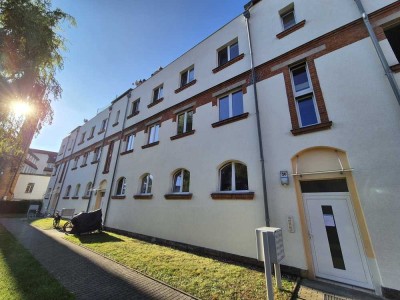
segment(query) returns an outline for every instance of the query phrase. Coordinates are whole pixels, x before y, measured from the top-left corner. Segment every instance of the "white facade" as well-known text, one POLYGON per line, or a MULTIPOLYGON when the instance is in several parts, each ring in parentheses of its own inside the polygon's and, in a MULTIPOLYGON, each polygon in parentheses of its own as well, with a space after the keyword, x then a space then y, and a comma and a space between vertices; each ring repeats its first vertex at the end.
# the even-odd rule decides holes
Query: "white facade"
MULTIPOLYGON (((288 1, 253 1, 248 21, 257 80, 256 84, 263 149, 270 226, 282 227, 286 256, 282 264, 302 270, 310 278, 319 277, 371 289, 378 293, 398 290, 400 274, 398 269, 400 238, 395 229, 400 228, 400 222, 394 212, 399 209, 398 158, 400 154, 399 121, 400 109, 354 1, 288 1), (282 18, 294 10, 295 25, 286 30, 282 30, 282 18), (289 185, 281 185, 279 171, 289 171, 289 185), (307 93, 297 90, 296 84, 307 85, 307 93)), ((43 206, 48 210, 74 207, 78 212, 101 208, 107 227, 251 258, 256 258, 254 229, 266 225, 263 185, 260 157, 254 87, 251 83, 251 59, 246 22, 244 16, 239 16, 134 89, 130 89, 112 102, 110 107, 76 129, 63 140, 57 159, 57 169, 50 180, 51 200, 43 206), (180 170, 190 171, 189 191, 173 191, 180 170), (188 112, 193 112, 192 131, 188 123, 181 128, 178 121, 187 118, 188 112), (192 68, 196 79, 181 87, 181 83, 192 68), (152 176, 151 192, 142 183, 148 173, 152 176), (230 175, 227 162, 236 170, 227 185, 221 185, 230 175), (228 63, 219 66, 226 47, 228 63), (133 150, 127 146, 130 134, 134 134, 133 150), (95 151, 99 146, 102 150, 98 156, 95 151), (139 106, 131 104, 139 99, 139 106)), ((398 1, 364 0, 363 4, 378 35, 380 44, 389 64, 395 70, 399 63, 396 51, 385 36, 385 30, 400 20, 400 5, 398 1)), ((399 85, 399 73, 394 75, 399 85)))

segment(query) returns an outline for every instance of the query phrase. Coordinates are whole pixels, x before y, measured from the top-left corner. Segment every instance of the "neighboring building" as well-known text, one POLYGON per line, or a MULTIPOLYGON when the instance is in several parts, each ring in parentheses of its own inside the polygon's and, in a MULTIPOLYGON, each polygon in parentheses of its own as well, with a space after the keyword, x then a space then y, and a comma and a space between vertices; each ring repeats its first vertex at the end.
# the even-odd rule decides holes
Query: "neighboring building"
POLYGON ((14 189, 14 196, 12 200, 42 200, 43 198, 47 198, 46 190, 50 180, 51 175, 53 172, 54 166, 57 156, 57 152, 34 149, 30 148, 22 165, 20 171, 16 185, 14 189))
POLYGON ((75 208, 77 212, 102 208, 105 227, 231 254, 239 258, 256 258, 255 228, 267 225, 282 228, 286 256, 282 264, 310 278, 322 278, 373 290, 377 293, 399 295, 400 261, 400 218, 396 215, 400 208, 398 175, 400 170, 400 107, 396 97, 400 80, 400 1, 362 0, 385 57, 391 67, 386 76, 355 1, 285 0, 253 1, 247 5, 250 19, 239 16, 148 79, 114 100, 108 108, 74 130, 63 140, 49 186, 51 197, 44 207, 49 211, 64 208, 75 208), (250 52, 247 23, 249 25, 252 48, 250 52), (252 64, 256 81, 253 86, 252 64), (256 99, 260 108, 257 116, 256 99))

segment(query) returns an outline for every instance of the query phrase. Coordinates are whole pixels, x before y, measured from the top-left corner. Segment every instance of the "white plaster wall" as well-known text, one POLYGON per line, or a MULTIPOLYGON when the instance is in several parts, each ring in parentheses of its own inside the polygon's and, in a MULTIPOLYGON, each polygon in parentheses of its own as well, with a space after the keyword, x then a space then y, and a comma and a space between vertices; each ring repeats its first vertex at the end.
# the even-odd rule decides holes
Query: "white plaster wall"
MULTIPOLYGON (((315 146, 329 146, 343 149, 347 153, 356 183, 382 278, 384 287, 398 288, 399 269, 394 262, 400 261, 399 251, 400 239, 395 229, 400 227, 400 221, 394 212, 400 210, 399 199, 400 190, 397 175, 400 165, 398 158, 400 154, 399 121, 400 108, 395 99, 389 84, 381 69, 380 63, 368 39, 366 39, 315 60, 317 71, 329 117, 333 122, 332 129, 293 137, 290 132, 291 126, 283 77, 279 75, 259 83, 258 87, 264 101, 261 107, 262 123, 266 145, 266 164, 272 221, 275 226, 285 227, 285 215, 291 213, 295 214, 295 220, 298 224, 298 216, 296 212, 296 201, 293 183, 287 188, 283 188, 278 181, 279 170, 291 170, 290 163, 291 157, 301 150, 315 146)), ((297 265, 304 260, 299 230, 296 234, 284 234, 285 247, 291 252, 298 248, 298 253, 290 253, 284 261, 291 265, 297 265)))
POLYGON ((43 176, 31 174, 20 174, 18 178, 17 183, 14 190, 14 198, 20 200, 42 200, 47 188, 50 178, 49 176, 43 176), (25 193, 26 188, 29 183, 35 183, 32 193, 25 193))

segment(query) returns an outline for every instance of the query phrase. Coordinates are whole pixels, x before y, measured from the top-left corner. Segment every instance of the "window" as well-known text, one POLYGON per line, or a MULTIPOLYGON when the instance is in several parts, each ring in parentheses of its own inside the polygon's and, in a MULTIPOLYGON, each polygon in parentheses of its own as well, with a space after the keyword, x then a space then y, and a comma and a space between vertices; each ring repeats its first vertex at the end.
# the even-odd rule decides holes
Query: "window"
POLYGON ((32 193, 33 189, 35 184, 33 183, 28 183, 26 188, 25 193, 32 193))
POLYGON ((151 194, 152 186, 153 176, 147 173, 147 174, 144 175, 142 179, 140 193, 143 194, 151 194))
POLYGON ((229 45, 226 46, 218 51, 218 66, 220 66, 224 64, 238 56, 239 54, 238 42, 236 41, 235 41, 229 45))
POLYGON ((89 154, 87 151, 86 154, 85 152, 83 156, 82 165, 80 166, 85 166, 87 163, 88 154, 89 154))
POLYGON ((134 138, 135 138, 134 134, 131 134, 126 137, 126 147, 125 151, 128 151, 133 150, 134 142, 134 138))
POLYGON ((296 109, 298 117, 300 123, 300 127, 308 126, 320 123, 319 116, 317 111, 317 107, 314 96, 313 90, 308 71, 306 63, 299 65, 291 68, 291 74, 292 86, 296 105, 296 109))
POLYGON ((154 143, 158 141, 159 141, 159 129, 160 125, 158 124, 154 124, 149 127, 149 135, 148 144, 154 143))
POLYGON ((385 30, 384 32, 393 51, 399 63, 400 63, 400 24, 396 24, 398 25, 385 30))
POLYGON ((187 193, 189 192, 190 178, 190 172, 184 169, 180 169, 174 174, 173 179, 173 187, 172 189, 173 193, 187 193))
POLYGON ((139 113, 139 107, 140 99, 136 99, 138 100, 133 101, 131 105, 131 115, 133 115, 139 113))
POLYGON ((226 119, 243 114, 243 94, 241 90, 240 90, 233 93, 223 97, 219 99, 219 119, 220 121, 226 119))
POLYGON ((187 111, 177 116, 179 117, 177 117, 178 122, 177 134, 181 134, 192 131, 193 115, 193 111, 187 111))
POLYGON ((80 140, 79 144, 82 144, 84 141, 86 132, 83 132, 81 136, 81 140, 80 140))
POLYGON ((229 162, 220 169, 220 192, 235 191, 248 191, 248 184, 247 167, 243 164, 236 162, 229 162))
POLYGON ((51 194, 51 190, 53 189, 49 188, 48 188, 44 196, 45 199, 49 199, 51 194))
POLYGON ((101 133, 105 131, 107 123, 107 119, 104 119, 102 122, 100 132, 101 133))
POLYGON ((65 192, 65 197, 69 197, 71 189, 71 185, 68 185, 65 192))
POLYGON ((96 162, 100 160, 101 150, 101 149, 102 148, 99 147, 95 148, 93 155, 93 161, 91 162, 96 162))
POLYGON ((294 5, 292 5, 286 9, 283 10, 280 15, 283 28, 283 30, 289 29, 291 27, 296 24, 294 10, 294 5))
POLYGON ((117 182, 116 192, 115 195, 118 196, 123 196, 125 195, 126 187, 126 179, 125 177, 121 177, 117 182))
POLYGON ((181 73, 181 83, 180 85, 181 87, 184 86, 194 80, 194 67, 192 67, 188 69, 181 73))
POLYGON ((163 85, 160 86, 153 90, 153 102, 155 102, 161 99, 162 97, 163 99, 163 85))
POLYGON ((76 158, 75 156, 73 167, 72 169, 76 169, 78 164, 79 158, 79 156, 77 156, 76 158))
POLYGON ((78 184, 77 183, 75 190, 74 197, 78 197, 79 195, 80 186, 82 185, 78 184))
POLYGON ((120 123, 119 122, 120 110, 118 110, 116 116, 115 121, 113 125, 120 123))
POLYGON ((110 166, 112 157, 113 149, 114 145, 114 141, 111 141, 109 145, 109 147, 107 153, 106 161, 104 167, 103 173, 108 173, 109 171, 110 166))
POLYGON ((95 127, 94 125, 91 129, 89 138, 88 139, 93 137, 94 135, 95 127))
POLYGON ((89 182, 86 186, 85 194, 84 195, 85 197, 89 197, 91 192, 92 186, 92 182, 89 182))

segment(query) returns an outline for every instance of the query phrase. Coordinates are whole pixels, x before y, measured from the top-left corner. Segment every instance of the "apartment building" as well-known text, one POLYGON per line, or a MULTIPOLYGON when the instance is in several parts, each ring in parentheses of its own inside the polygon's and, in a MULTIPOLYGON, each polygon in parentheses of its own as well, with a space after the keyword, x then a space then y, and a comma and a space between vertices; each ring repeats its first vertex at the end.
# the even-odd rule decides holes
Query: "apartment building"
POLYGON ((379 0, 298 1, 254 0, 245 5, 244 14, 239 16, 162 69, 112 101, 109 107, 75 129, 63 140, 49 186, 51 197, 44 207, 49 211, 65 208, 87 211, 102 207, 104 224, 108 228, 216 253, 227 254, 238 259, 256 259, 255 229, 264 225, 282 228, 285 250, 283 265, 309 278, 321 278, 364 288, 389 297, 399 296, 400 222, 397 213, 400 208, 398 179, 400 148, 400 95, 398 86, 400 82, 400 2, 379 0))

